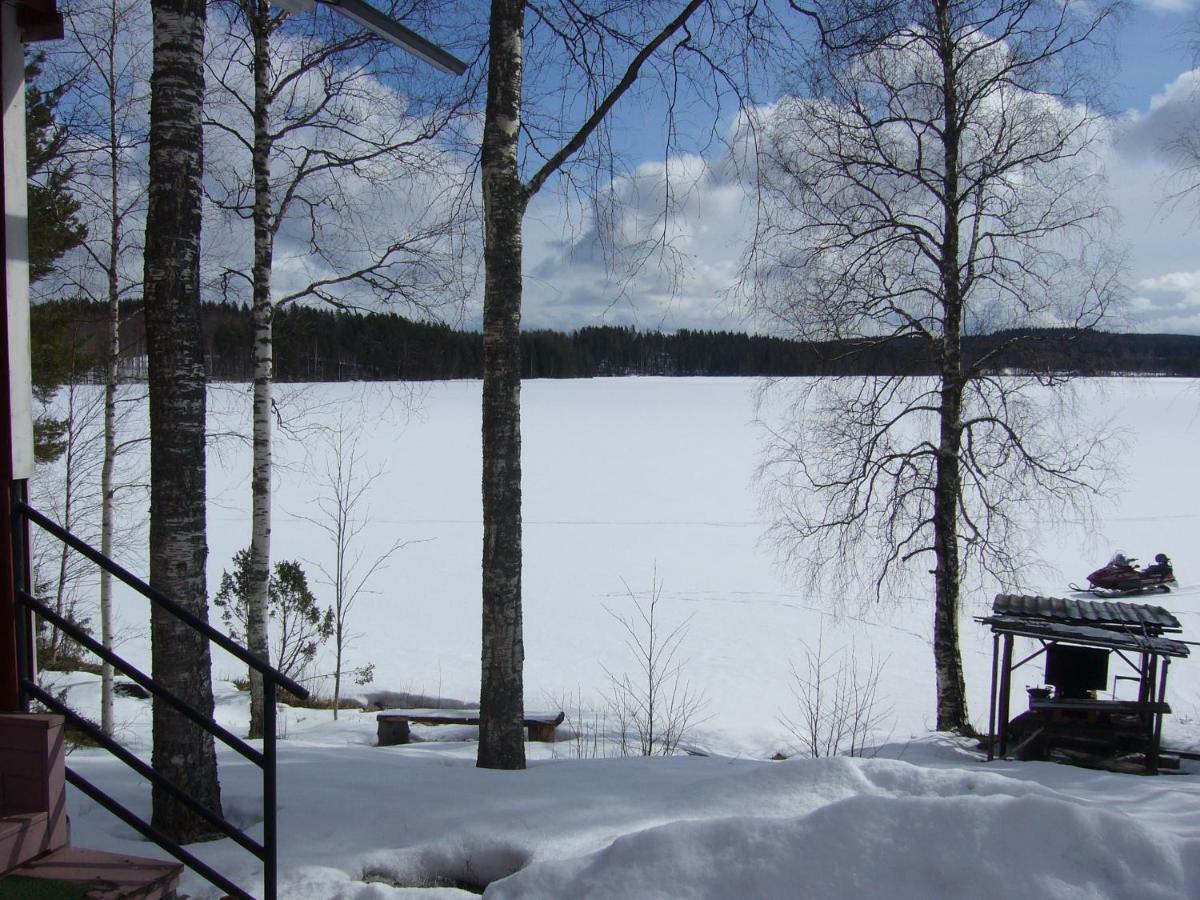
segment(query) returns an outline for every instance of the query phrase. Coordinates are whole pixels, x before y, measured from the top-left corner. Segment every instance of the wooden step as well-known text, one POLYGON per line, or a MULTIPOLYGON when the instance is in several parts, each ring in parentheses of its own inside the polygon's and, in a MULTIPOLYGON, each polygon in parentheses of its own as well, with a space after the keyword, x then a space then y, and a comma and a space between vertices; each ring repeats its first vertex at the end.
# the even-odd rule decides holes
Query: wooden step
POLYGON ((68 836, 65 818, 61 821, 52 821, 49 813, 45 812, 6 814, 0 821, 0 874, 46 853, 67 846, 68 836))
POLYGON ((88 887, 85 900, 164 900, 173 896, 184 868, 180 864, 166 861, 78 848, 68 847, 54 851, 0 876, 0 896, 5 896, 5 881, 9 879, 26 887, 30 882, 67 883, 88 887))
POLYGON ((64 747, 61 716, 43 714, 0 714, 0 873, 50 851, 66 846, 69 842, 64 775, 64 747))

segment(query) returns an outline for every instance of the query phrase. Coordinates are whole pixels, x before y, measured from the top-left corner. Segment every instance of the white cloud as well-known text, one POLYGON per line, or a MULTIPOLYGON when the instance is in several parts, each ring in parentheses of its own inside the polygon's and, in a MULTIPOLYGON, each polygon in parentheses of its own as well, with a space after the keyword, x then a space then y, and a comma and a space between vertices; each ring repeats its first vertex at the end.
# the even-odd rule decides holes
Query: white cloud
POLYGON ((1200 333, 1200 270, 1182 270, 1164 273, 1141 279, 1136 285, 1138 293, 1129 304, 1130 326, 1136 330, 1146 332, 1181 332, 1200 333))
MULTIPOLYGON (((753 178, 746 147, 734 141, 734 149, 711 157, 681 156, 639 165, 614 183, 611 229, 597 229, 592 212, 577 205, 560 209, 561 197, 539 196, 527 220, 525 321, 532 327, 572 328, 595 322, 674 327, 746 328, 745 314, 728 299, 752 225, 753 207, 742 187, 753 178), (614 238, 626 249, 655 232, 669 238, 669 248, 647 258, 636 277, 606 262, 603 238, 614 238), (666 203, 668 179, 674 203, 666 203)), ((1110 200, 1121 222, 1121 237, 1128 247, 1127 281, 1131 294, 1113 327, 1135 330, 1200 332, 1200 271, 1196 267, 1200 228, 1195 200, 1167 201, 1180 182, 1174 163, 1162 152, 1165 140, 1200 121, 1200 72, 1181 72, 1144 110, 1128 113, 1113 121, 1097 148, 1108 175, 1110 200)), ((779 108, 777 104, 762 111, 767 116, 779 108)))
POLYGON ((1197 8, 1197 0, 1135 0, 1135 5, 1156 11, 1176 13, 1183 12, 1187 12, 1197 8))
POLYGON ((1196 132, 1198 113, 1200 109, 1200 70, 1193 69, 1182 73, 1151 98, 1149 108, 1144 111, 1129 111, 1114 122, 1114 147, 1120 155, 1128 159, 1143 159, 1150 157, 1173 161, 1176 157, 1171 148, 1187 136, 1196 132))
MULTIPOLYGON (((608 229, 598 227, 592 212, 577 200, 546 191, 536 197, 525 220, 525 325, 573 329, 591 323, 636 324, 643 327, 744 328, 745 314, 727 297, 752 228, 752 202, 741 187, 753 178, 753 158, 744 139, 730 150, 705 156, 683 154, 634 165, 611 186, 616 205, 608 229), (641 268, 632 276, 628 266, 638 245, 656 234, 666 237, 665 245, 642 247, 641 268), (624 252, 606 259, 604 240, 611 237, 624 252)), ((1182 72, 1143 108, 1115 119, 1106 153, 1111 202, 1119 212, 1129 251, 1128 283, 1133 286, 1123 325, 1141 330, 1200 332, 1200 222, 1200 196, 1171 204, 1165 200, 1181 186, 1176 164, 1164 150, 1180 134, 1200 133, 1200 71, 1182 72)), ((378 225, 372 231, 379 237, 400 235, 407 219, 433 204, 444 182, 433 181, 406 189, 371 190, 365 183, 351 197, 367 204, 361 220, 378 225)), ((309 254, 306 230, 288 222, 277 243, 276 291, 295 289, 326 270, 309 254)), ((247 269, 250 244, 247 230, 210 213, 205 221, 205 261, 247 269)), ((1174 10, 1200 8, 1200 0, 1147 0, 1142 5, 1174 10)), ((206 156, 216 167, 229 149, 210 133, 206 156)), ((370 106, 370 90, 364 96, 364 118, 388 104, 370 106)), ((745 134, 738 121, 726 123, 726 134, 745 134)), ((759 116, 768 118, 779 106, 760 108, 759 116)), ((140 261, 131 267, 131 277, 140 271, 140 261)), ((640 127, 624 120, 619 127, 640 127)))
POLYGON ((623 324, 649 328, 744 328, 739 311, 731 305, 725 294, 734 282, 751 220, 747 196, 740 181, 726 177, 730 169, 721 157, 711 160, 688 153, 660 161, 644 162, 614 181, 594 209, 562 208, 560 196, 538 196, 526 220, 525 303, 524 322, 530 327, 574 328, 589 324, 623 324), (566 241, 561 236, 564 225, 571 233, 566 241))
POLYGON ((1128 279, 1134 290, 1126 309, 1125 326, 1142 331, 1177 331, 1200 333, 1200 317, 1179 312, 1195 308, 1200 301, 1200 270, 1196 270, 1200 225, 1200 190, 1181 194, 1196 181, 1182 169, 1181 160, 1171 152, 1172 144, 1189 135, 1200 135, 1200 69, 1182 73, 1152 98, 1146 110, 1132 111, 1114 120, 1107 160, 1111 202, 1120 215, 1122 235, 1128 246, 1128 279))
POLYGON ((1186 272, 1174 272, 1143 279, 1137 283, 1138 289, 1149 292, 1196 292, 1200 287, 1200 271, 1188 271, 1186 272))

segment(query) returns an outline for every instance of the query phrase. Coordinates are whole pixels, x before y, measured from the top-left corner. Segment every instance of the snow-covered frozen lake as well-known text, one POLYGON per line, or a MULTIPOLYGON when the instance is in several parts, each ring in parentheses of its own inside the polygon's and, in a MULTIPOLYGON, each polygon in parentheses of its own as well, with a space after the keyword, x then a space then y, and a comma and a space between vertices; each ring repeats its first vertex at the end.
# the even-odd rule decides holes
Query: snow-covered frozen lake
MULTIPOLYGON (((846 594, 834 583, 810 592, 784 579, 761 540, 765 525, 753 484, 763 434, 754 422, 757 381, 741 379, 617 379, 524 384, 526 701, 530 708, 600 703, 609 672, 631 669, 615 614, 627 614, 659 578, 665 618, 688 623, 686 677, 707 696, 706 716, 690 740, 711 756, 662 759, 576 759, 573 743, 532 745, 526 774, 476 771, 470 734, 454 728, 407 747, 375 748, 373 713, 284 710, 280 756, 281 895, 302 900, 465 895, 450 884, 482 886, 496 897, 758 897, 865 898, 992 897, 1183 898, 1200 896, 1200 777, 1191 769, 1158 779, 1100 773, 1046 763, 984 762, 969 742, 934 735, 927 585, 880 605, 846 594), (877 758, 766 761, 794 743, 779 718, 793 712, 788 669, 818 637, 885 661, 880 690, 891 713, 881 725, 877 758)), ((280 437, 274 544, 276 559, 304 559, 312 576, 330 552, 311 518, 320 483, 321 436, 304 425, 351 420, 376 481, 361 547, 368 560, 398 540, 407 543, 354 611, 351 664, 375 663, 375 687, 470 701, 479 689, 479 383, 287 386, 281 411, 293 432, 280 437)), ((1093 380, 1079 385, 1084 430, 1113 419, 1127 427, 1124 490, 1101 507, 1097 531, 1029 522, 1048 563, 1027 589, 1059 595, 1117 548, 1146 559, 1162 550, 1174 558, 1181 588, 1159 601, 1180 616, 1188 639, 1200 632, 1200 480, 1192 475, 1200 420, 1200 390, 1193 381, 1093 380)), ((222 438, 210 454, 210 591, 248 536, 248 448, 222 438)), ((991 595, 983 587, 965 598, 963 647, 973 720, 986 726, 991 640, 969 616, 987 611, 991 595)), ((1200 746, 1200 665, 1188 659, 1172 667, 1168 742, 1200 746)), ((76 843, 145 854, 157 852, 74 790, 69 799, 76 843)), ((257 833, 258 774, 232 752, 221 752, 221 776, 227 814, 257 833)), ((142 812, 148 811, 148 790, 102 753, 81 749, 69 762, 142 812)), ((244 734, 248 701, 228 683, 239 667, 216 659, 218 719, 244 734)), ((238 881, 253 885, 261 870, 227 840, 193 848, 238 881)), ((245 426, 246 389, 214 387, 212 429, 223 433, 245 426)), ((138 752, 149 749, 148 704, 123 697, 117 703, 118 731, 138 752)), ((137 598, 121 597, 125 653, 146 663, 145 610, 137 598)), ((94 676, 55 676, 84 712, 98 706, 94 676)), ((183 890, 197 899, 219 895, 189 874, 183 890)))
MULTIPOLYGON (((706 719, 691 737, 702 748, 762 758, 787 747, 790 737, 778 718, 789 711, 789 667, 822 635, 827 649, 853 645, 858 658, 884 660, 881 697, 892 710, 884 737, 920 736, 933 726, 930 579, 918 579, 908 593, 879 604, 830 582, 814 592, 786 578, 763 539, 766 522, 753 479, 762 454, 763 430, 755 421, 758 379, 621 379, 526 382, 523 387, 524 591, 527 708, 599 704, 609 676, 632 667, 616 615, 633 612, 632 593, 644 602, 656 577, 661 586, 660 614, 669 625, 687 621, 686 677, 707 698, 706 719)), ((419 385, 337 384, 280 386, 281 414, 288 427, 278 432, 273 558, 303 560, 321 600, 329 600, 316 567, 330 564, 332 549, 325 535, 311 522, 327 447, 314 426, 342 421, 358 436, 363 470, 380 473, 360 511, 369 522, 357 545, 367 563, 396 541, 407 542, 353 608, 351 665, 376 664, 374 688, 469 700, 478 697, 481 556, 479 381, 419 385)), ((1079 381, 1082 430, 1113 419, 1127 429, 1124 490, 1099 506, 1099 529, 1051 527, 1039 538, 1047 568, 1031 573, 1028 592, 1059 596, 1118 548, 1145 560, 1161 550, 1174 558, 1181 588, 1168 597, 1151 598, 1174 611, 1193 635, 1200 634, 1200 480, 1193 475, 1200 430, 1200 390, 1193 381, 1166 379, 1079 381)), ((209 589, 214 592, 234 553, 249 543, 249 448, 242 442, 223 437, 209 455, 209 589)), ((986 729, 991 637, 969 617, 988 611, 993 591, 985 587, 965 594, 961 633, 972 719, 986 729)), ((246 430, 249 400, 245 386, 214 387, 209 425, 215 433, 246 430)), ((148 662, 144 600, 119 597, 130 657, 148 662)), ((1177 711, 1200 710, 1200 666, 1186 661, 1172 669, 1172 695, 1177 711)), ((239 674, 231 658, 216 658, 217 678, 239 674)), ((327 655, 315 669, 330 671, 327 655)))

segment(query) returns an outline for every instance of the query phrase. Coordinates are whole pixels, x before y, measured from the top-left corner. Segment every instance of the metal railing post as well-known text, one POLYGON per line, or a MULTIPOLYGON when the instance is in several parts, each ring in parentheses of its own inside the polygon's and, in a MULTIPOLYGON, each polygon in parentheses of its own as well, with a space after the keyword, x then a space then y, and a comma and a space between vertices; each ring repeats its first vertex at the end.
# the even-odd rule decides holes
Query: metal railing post
MULTIPOLYGON (((30 696, 23 683, 34 680, 33 661, 33 644, 35 628, 28 610, 17 601, 14 606, 16 641, 16 654, 19 689, 19 709, 26 714, 30 711, 30 696)), ((10 515, 12 572, 14 600, 28 583, 26 554, 28 549, 27 528, 26 521, 19 508, 19 501, 23 500, 21 488, 18 482, 13 481, 11 485, 10 515)))
POLYGON ((277 786, 276 717, 277 685, 270 673, 264 673, 263 682, 264 691, 263 786, 264 827, 264 900, 277 900, 277 855, 278 845, 277 822, 277 786))
MULTIPOLYGON (((261 846, 214 811, 193 810, 263 862, 263 900, 278 900, 277 749, 277 699, 280 686, 301 699, 309 697, 309 691, 195 615, 28 505, 22 490, 14 482, 11 499, 13 601, 16 615, 19 704, 27 711, 32 698, 68 717, 134 771, 178 796, 180 790, 154 772, 36 684, 33 613, 63 631, 84 648, 105 660, 156 696, 167 700, 175 709, 259 767, 263 778, 263 841, 261 846), (29 527, 32 523, 118 579, 210 641, 262 673, 264 686, 264 733, 261 753, 165 688, 72 623, 59 616, 32 594, 29 588, 29 527)), ((65 777, 87 795, 203 877, 239 900, 254 900, 247 893, 68 767, 65 777)), ((6 519, 0 509, 0 523, 6 519)))

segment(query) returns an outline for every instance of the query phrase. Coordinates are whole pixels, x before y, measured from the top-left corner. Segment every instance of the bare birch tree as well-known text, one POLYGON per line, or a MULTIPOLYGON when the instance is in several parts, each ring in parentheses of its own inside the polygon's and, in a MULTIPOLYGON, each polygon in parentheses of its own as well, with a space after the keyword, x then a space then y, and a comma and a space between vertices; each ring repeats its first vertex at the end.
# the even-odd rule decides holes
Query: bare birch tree
MULTIPOLYGON (((149 144, 149 186, 144 259, 145 307, 151 437, 150 584, 207 621, 206 558, 205 372, 199 325, 202 144, 205 0, 152 0, 153 50, 149 144)), ((213 737, 155 698, 152 761, 155 770, 214 812, 222 810, 213 737)), ((151 613, 152 671, 157 681, 204 715, 212 716, 211 658, 207 639, 168 613, 156 609, 151 613)), ((170 837, 185 844, 207 833, 208 824, 157 786, 153 790, 152 824, 170 837)))
MULTIPOLYGON (((56 423, 46 442, 47 451, 36 467, 31 488, 36 504, 68 530, 92 542, 96 538, 94 513, 99 503, 97 473, 101 463, 102 437, 100 426, 103 398, 89 384, 98 362, 90 341, 70 312, 59 305, 48 304, 37 308, 33 330, 33 396, 43 410, 39 419, 56 423), (42 363, 53 354, 50 371, 42 363)), ((81 594, 93 587, 94 566, 61 541, 44 541, 39 530, 31 534, 34 590, 59 616, 81 624, 91 619, 95 608, 81 605, 81 594)), ((46 669, 57 669, 77 661, 82 650, 53 625, 38 633, 38 665, 46 669)))
POLYGON ((490 11, 487 90, 481 155, 484 216, 484 360, 482 412, 483 471, 482 640, 481 716, 478 767, 521 770, 525 765, 523 734, 523 675, 520 376, 519 338, 522 291, 522 222, 530 201, 576 154, 610 149, 604 125, 615 105, 632 89, 644 72, 655 71, 672 105, 688 79, 670 77, 688 59, 710 62, 729 50, 713 40, 716 4, 700 0, 685 3, 615 2, 530 4, 522 0, 492 0, 490 11), (539 82, 555 94, 552 127, 533 114, 539 82), (566 110, 582 110, 575 125, 566 110), (536 79, 526 85, 527 67, 536 79))
POLYGON ((408 543, 395 539, 379 553, 368 555, 361 544, 363 533, 372 522, 368 499, 383 470, 369 468, 359 442, 359 430, 340 413, 336 423, 323 434, 323 459, 315 465, 314 473, 322 489, 312 502, 317 514, 299 516, 325 533, 332 551, 332 562, 313 562, 324 582, 333 592, 332 617, 335 663, 334 667, 333 718, 337 720, 344 676, 353 674, 360 683, 369 682, 373 667, 370 663, 353 670, 346 669, 346 655, 354 636, 349 629, 350 614, 362 595, 368 592, 371 581, 385 569, 393 556, 408 543))
MULTIPOLYGON (((453 302, 463 284, 462 203, 467 182, 460 163, 455 175, 447 164, 454 158, 434 140, 461 111, 454 103, 434 105, 435 113, 417 117, 411 97, 388 82, 400 81, 405 89, 415 89, 421 64, 341 17, 309 15, 292 18, 264 0, 234 0, 220 6, 207 68, 213 89, 207 126, 224 151, 221 165, 213 169, 212 200, 231 222, 248 221, 253 228, 252 257, 247 267, 227 266, 222 273, 226 288, 250 290, 254 329, 251 502, 247 639, 251 650, 268 660, 267 600, 271 555, 273 316, 281 305, 310 297, 349 307, 369 303, 401 304, 424 314, 453 302), (313 259, 298 282, 294 275, 281 291, 272 284, 277 243, 281 235, 313 259)), ((251 737, 263 736, 263 688, 260 674, 251 670, 251 737)))
MULTIPOLYGON (((69 78, 73 137, 69 152, 78 170, 73 187, 88 225, 88 235, 75 255, 77 265, 67 271, 64 287, 86 298, 101 301, 107 306, 106 341, 100 356, 104 389, 103 456, 100 472, 100 551, 111 558, 115 551, 118 482, 117 458, 124 446, 144 439, 144 435, 120 436, 121 413, 136 397, 123 396, 121 385, 121 302, 141 289, 141 238, 136 229, 144 228, 145 182, 142 155, 147 137, 148 63, 141 42, 150 24, 146 6, 129 0, 84 0, 66 9, 67 41, 57 50, 55 65, 69 78)), ((101 642, 111 650, 113 643, 112 576, 102 570, 99 584, 101 642)), ((113 672, 110 664, 102 664, 101 728, 111 736, 113 725, 113 672)))
POLYGON ((761 473, 775 541, 785 561, 815 577, 835 571, 845 585, 868 583, 877 596, 920 563, 934 578, 933 640, 939 729, 970 729, 957 631, 964 563, 1009 584, 1019 579, 1024 562, 1022 532, 1031 520, 1057 512, 1085 514, 1107 471, 1099 435, 1071 433, 1066 405, 1060 375, 1043 367, 1036 353, 1036 328, 1079 329, 1101 323, 1114 295, 1118 259, 1104 242, 1108 229, 1100 164, 1092 152, 1103 122, 1091 99, 1087 62, 1113 15, 1112 5, 1028 0, 935 0, 907 5, 851 1, 808 4, 802 16, 818 23, 821 40, 807 67, 807 92, 781 101, 765 120, 759 176, 766 220, 748 266, 757 306, 770 322, 802 338, 844 338, 865 345, 910 340, 924 345, 931 377, 826 379, 807 384, 788 424, 772 436, 761 473), (998 348, 972 359, 963 356, 963 334, 1003 332, 998 348), (996 358, 1025 345, 1017 374, 997 373, 996 358))
POLYGON ((621 627, 628 656, 633 662, 634 672, 605 670, 609 680, 608 709, 616 728, 619 751, 624 756, 674 755, 700 721, 707 701, 703 692, 693 687, 686 677, 687 660, 682 651, 690 626, 690 616, 675 624, 665 620, 662 608, 662 582, 655 571, 648 594, 641 598, 626 584, 626 591, 634 612, 620 612, 606 607, 606 611, 621 627))

